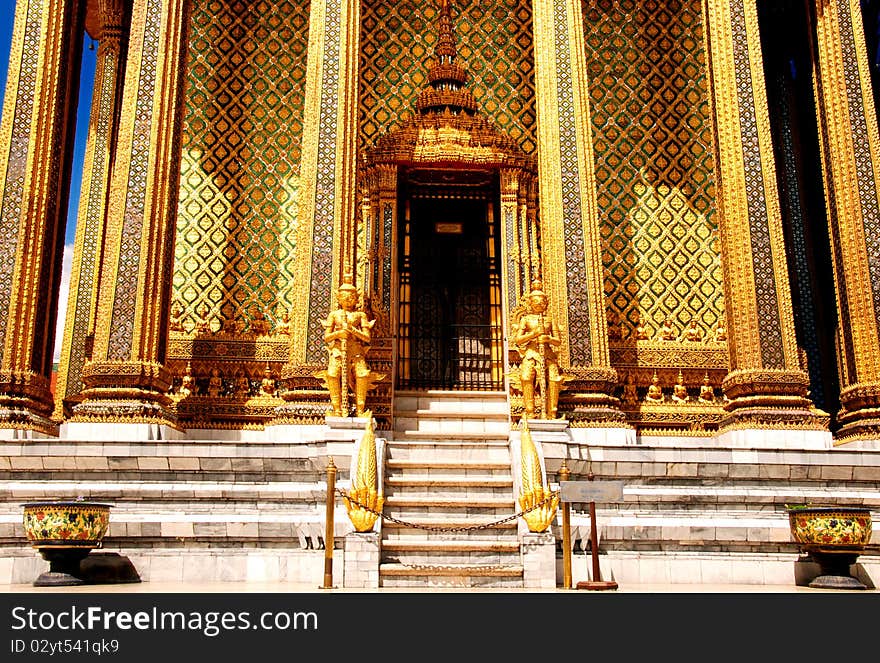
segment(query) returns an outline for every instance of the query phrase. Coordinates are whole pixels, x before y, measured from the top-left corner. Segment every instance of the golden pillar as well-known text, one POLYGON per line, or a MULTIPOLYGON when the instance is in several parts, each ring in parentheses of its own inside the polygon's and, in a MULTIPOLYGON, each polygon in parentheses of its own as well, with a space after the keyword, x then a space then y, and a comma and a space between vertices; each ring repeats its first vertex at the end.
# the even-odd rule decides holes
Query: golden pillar
POLYGON ((58 431, 50 419, 53 404, 49 386, 52 363, 75 122, 76 99, 82 44, 82 0, 20 0, 16 3, 10 64, 0 134, 0 322, 0 427, 54 434, 58 431))
POLYGON ((815 9, 817 43, 820 122, 823 140, 823 159, 827 182, 831 239, 834 264, 839 322, 838 344, 841 394, 839 439, 880 436, 880 248, 880 211, 878 181, 875 167, 880 161, 880 143, 863 27, 858 0, 816 0, 815 9))
MULTIPOLYGON (((611 367, 607 334, 603 273, 584 43, 582 9, 580 0, 535 0, 534 5, 536 87, 539 149, 540 243, 540 265, 545 289, 550 299, 551 317, 560 322, 563 343, 559 353, 561 368, 574 379, 569 383, 566 401, 578 406, 579 417, 590 421, 621 425, 624 418, 612 393, 617 381, 616 371, 611 367)), ((560 403, 560 417, 565 415, 566 406, 560 403)))
POLYGON ((56 388, 54 418, 59 421, 67 415, 65 400, 77 397, 82 390, 82 372, 85 362, 90 356, 94 339, 102 250, 106 228, 106 208, 119 108, 119 90, 122 77, 122 55, 121 50, 123 13, 121 0, 98 0, 96 16, 91 17, 95 24, 93 35, 99 42, 96 60, 94 87, 85 155, 71 274, 71 281, 56 388))
POLYGON ((356 145, 358 46, 360 30, 360 3, 341 0, 313 0, 310 6, 310 24, 304 117, 312 119, 303 135, 301 167, 301 195, 298 220, 299 230, 295 271, 296 289, 308 303, 297 308, 292 322, 290 356, 281 374, 288 390, 281 395, 289 403, 280 409, 276 422, 296 422, 294 401, 301 400, 296 387, 313 382, 310 397, 319 383, 311 377, 326 364, 322 322, 335 305, 333 299, 345 273, 355 273, 357 236, 356 145))
POLYGON ((755 0, 707 0, 707 36, 716 125, 717 163, 721 183, 718 200, 729 338, 730 371, 722 385, 729 402, 725 406, 728 413, 722 423, 722 429, 792 426, 821 429, 827 427, 827 415, 813 408, 807 394, 809 379, 799 364, 770 129, 755 0))
POLYGON ((373 216, 375 223, 374 241, 375 257, 371 260, 375 289, 371 294, 374 314, 378 314, 379 322, 378 334, 390 335, 392 272, 392 260, 395 231, 397 227, 397 166, 393 164, 378 164, 375 166, 376 188, 373 216))
POLYGON ((183 79, 189 3, 178 0, 156 0, 133 3, 120 121, 108 199, 107 226, 92 360, 83 367, 84 401, 74 407, 72 421, 135 423, 140 422, 160 423, 167 420, 168 389, 172 380, 164 366, 179 175, 179 137, 182 115, 183 79))

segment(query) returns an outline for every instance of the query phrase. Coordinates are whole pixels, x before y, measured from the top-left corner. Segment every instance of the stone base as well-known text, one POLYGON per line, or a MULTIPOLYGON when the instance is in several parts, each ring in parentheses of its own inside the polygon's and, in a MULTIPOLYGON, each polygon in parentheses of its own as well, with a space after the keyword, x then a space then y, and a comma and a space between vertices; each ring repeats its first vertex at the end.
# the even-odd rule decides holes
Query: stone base
MULTIPOLYGON (((228 439, 220 436, 239 433, 244 441, 250 438, 244 438, 245 433, 251 433, 254 437, 263 436, 262 441, 268 442, 291 443, 311 443, 317 440, 324 440, 327 436, 327 427, 322 425, 277 424, 266 425, 265 431, 225 431, 213 430, 211 437, 201 437, 197 439, 228 439)), ((189 434, 195 434, 193 430, 189 434)))
MULTIPOLYGON (((332 439, 336 440, 341 439, 360 439, 364 433, 369 419, 360 417, 340 417, 326 416, 326 423, 329 430, 325 436, 328 439, 332 439)), ((376 424, 375 420, 372 421, 374 428, 376 424)))
POLYGON ((523 575, 523 589, 556 589, 555 538, 550 531, 541 533, 527 533, 522 535, 521 540, 523 575))
POLYGON ((380 535, 375 532, 352 532, 345 536, 344 545, 343 588, 365 588, 374 589, 379 587, 380 539, 380 535))
POLYGON ((637 444, 637 439, 636 430, 630 427, 626 428, 617 428, 587 427, 585 428, 570 428, 570 434, 572 441, 580 445, 615 446, 628 446, 637 444))
POLYGON ((43 430, 39 430, 22 428, 4 428, 0 427, 0 440, 9 441, 20 441, 37 440, 54 439, 58 437, 58 433, 50 434, 43 430))
POLYGON ((821 450, 830 448, 834 445, 830 431, 810 430, 772 429, 744 429, 724 429, 716 438, 719 446, 728 448, 759 449, 821 450))
POLYGON ((169 424, 155 423, 118 423, 78 422, 73 421, 62 424, 60 436, 64 439, 109 442, 162 441, 171 441, 184 440, 188 437, 185 432, 169 424))

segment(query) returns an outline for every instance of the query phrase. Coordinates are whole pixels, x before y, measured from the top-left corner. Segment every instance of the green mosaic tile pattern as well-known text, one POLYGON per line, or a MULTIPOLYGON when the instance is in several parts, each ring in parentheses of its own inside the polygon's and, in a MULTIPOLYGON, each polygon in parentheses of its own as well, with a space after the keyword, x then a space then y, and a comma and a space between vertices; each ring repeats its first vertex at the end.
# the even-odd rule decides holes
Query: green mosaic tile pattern
POLYGON ((624 334, 635 327, 636 313, 656 332, 667 315, 672 315, 680 331, 694 318, 707 338, 724 311, 720 247, 715 216, 711 110, 706 69, 701 4, 698 0, 583 0, 584 28, 587 56, 607 304, 618 312, 625 327, 624 334))
POLYGON ((254 305, 273 318, 293 305, 296 298, 292 290, 298 198, 309 14, 309 0, 193 0, 182 156, 179 208, 173 289, 184 310, 183 325, 194 325, 200 305, 206 304, 212 317, 245 317, 254 305))
MULTIPOLYGON (((499 0, 492 3, 453 3, 453 18, 456 31, 459 61, 467 67, 470 74, 468 84, 478 102, 481 112, 493 121, 499 129, 517 141, 526 153, 534 153, 538 144, 536 138, 531 3, 527 0, 499 0)), ((380 135, 391 129, 412 113, 418 93, 427 83, 428 64, 432 57, 437 35, 437 5, 432 2, 364 0, 362 4, 359 123, 361 150, 370 147, 380 135)))

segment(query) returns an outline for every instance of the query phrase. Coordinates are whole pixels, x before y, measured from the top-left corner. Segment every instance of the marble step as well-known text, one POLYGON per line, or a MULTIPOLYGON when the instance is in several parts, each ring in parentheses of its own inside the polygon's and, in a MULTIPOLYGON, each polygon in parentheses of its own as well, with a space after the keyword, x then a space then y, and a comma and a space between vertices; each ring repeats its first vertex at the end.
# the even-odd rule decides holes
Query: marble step
POLYGON ((518 541, 463 541, 441 540, 421 540, 399 539, 384 541, 382 545, 382 553, 402 553, 418 551, 437 552, 496 552, 519 553, 520 547, 518 541))
POLYGON ((471 477, 465 476, 439 477, 432 475, 410 475, 406 477, 398 476, 386 477, 384 486, 394 488, 413 487, 421 487, 442 489, 459 487, 464 488, 484 487, 489 488, 504 488, 511 489, 513 485, 512 479, 508 477, 489 476, 485 477, 471 477))
POLYGON ((184 501, 189 504, 216 504, 218 499, 222 501, 218 508, 231 503, 255 503, 272 508, 276 505, 289 508, 292 503, 323 503, 326 498, 326 487, 325 483, 299 482, 254 483, 250 482, 175 481, 159 482, 123 481, 0 481, 0 500, 17 501, 36 501, 84 499, 132 503, 160 501, 165 504, 184 501))
POLYGON ((521 558, 519 550, 481 550, 475 549, 467 550, 463 548, 452 550, 423 549, 388 551, 384 547, 380 564, 400 564, 409 566, 432 565, 436 566, 455 565, 469 566, 474 565, 486 565, 513 566, 521 563, 521 558))
MULTIPOLYGON (((469 460, 451 461, 432 461, 427 459, 413 460, 387 459, 385 463, 386 472, 387 476, 393 476, 390 470, 405 472, 415 470, 422 470, 420 477, 427 473, 432 476, 439 476, 444 475, 448 477, 450 472, 456 472, 465 476, 473 476, 477 474, 485 474, 489 476, 496 476, 500 472, 505 473, 509 476, 511 469, 510 462, 469 460)), ((395 472, 395 476, 404 476, 395 472)))
MULTIPOLYGON (((620 512, 598 510, 596 516, 600 548, 618 550, 704 549, 709 545, 714 550, 768 552, 795 552, 799 546, 792 541, 787 514, 783 512, 769 513, 740 513, 732 511, 684 511, 668 513, 620 512)), ((584 548, 588 545, 590 534, 590 520, 588 514, 574 513, 570 516, 572 541, 584 548)), ((872 534, 872 543, 880 543, 880 534, 875 530, 872 534)), ((552 528, 561 539, 561 529, 558 520, 552 528)))
POLYGON ((439 565, 421 564, 412 566, 404 564, 382 563, 379 568, 380 587, 499 587, 522 588, 523 565, 469 565, 465 564, 439 565))
POLYGON ((503 496, 487 496, 479 497, 457 496, 438 496, 432 495, 424 496, 397 495, 393 496, 386 496, 385 505, 389 512, 402 512, 414 509, 430 509, 434 512, 439 512, 445 509, 453 510, 467 509, 476 511, 485 509, 489 510, 508 509, 513 508, 514 502, 511 495, 503 496))
POLYGON ((407 441, 423 441, 434 442, 439 441, 458 442, 465 443, 482 441, 489 442, 493 441, 498 442, 506 442, 508 438, 507 431, 495 432, 447 432, 416 430, 406 430, 394 432, 394 440, 407 441))
POLYGON ((449 515, 445 516, 433 515, 398 519, 406 522, 400 523, 389 520, 383 522, 383 537, 387 538, 417 535, 423 538, 445 538, 451 540, 466 538, 477 533, 484 534, 494 537, 510 534, 516 535, 517 525, 515 520, 498 523, 500 519, 490 515, 470 516, 466 518, 449 515))
POLYGON ((452 462, 464 460, 475 461, 493 461, 510 463, 510 451, 506 444, 494 444, 490 446, 485 444, 471 445, 450 444, 441 446, 433 446, 388 445, 386 453, 386 459, 401 460, 420 460, 424 462, 452 462))
POLYGON ((421 498, 445 498, 458 497, 462 499, 492 497, 512 499, 513 481, 508 478, 483 478, 473 479, 455 478, 443 480, 429 478, 420 480, 404 479, 400 477, 392 477, 385 480, 384 489, 385 499, 410 497, 421 498))
POLYGON ((496 415, 509 415, 509 405, 506 392, 462 391, 399 391, 395 391, 394 410, 396 415, 403 413, 425 411, 432 413, 472 413, 496 415))
MULTIPOLYGON (((226 512, 198 513, 190 511, 135 511, 116 507, 111 510, 109 527, 103 543, 104 548, 169 546, 176 547, 191 545, 239 545, 253 547, 264 545, 284 545, 306 549, 322 547, 325 530, 324 518, 315 509, 312 513, 226 512)), ((15 514, 0 514, 0 545, 7 546, 27 545, 20 512, 15 514)), ((345 510, 337 507, 334 524, 334 535, 341 537, 352 529, 345 510)))
POLYGON ((487 449, 496 447, 509 448, 509 442, 507 438, 498 438, 467 440, 445 439, 438 439, 425 436, 426 437, 417 436, 416 438, 410 439, 389 439, 385 441, 388 448, 413 449, 433 449, 456 448, 464 448, 487 449))
POLYGON ((498 414, 496 419, 491 415, 485 416, 477 414, 469 415, 462 413, 420 415, 416 412, 413 417, 406 413, 395 415, 394 427, 395 437, 417 433, 427 433, 448 435, 453 434, 490 434, 500 437, 506 438, 510 430, 510 423, 506 416, 498 414))

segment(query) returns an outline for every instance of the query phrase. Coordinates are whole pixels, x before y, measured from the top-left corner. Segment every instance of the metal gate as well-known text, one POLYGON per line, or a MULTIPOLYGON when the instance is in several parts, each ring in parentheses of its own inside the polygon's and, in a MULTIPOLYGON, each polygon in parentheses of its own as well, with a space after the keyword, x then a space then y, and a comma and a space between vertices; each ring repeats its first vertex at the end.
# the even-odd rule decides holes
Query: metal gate
POLYGON ((501 283, 499 234, 496 221, 494 187, 411 187, 407 190, 400 236, 399 282, 400 286, 397 386, 404 389, 503 390, 501 283))

